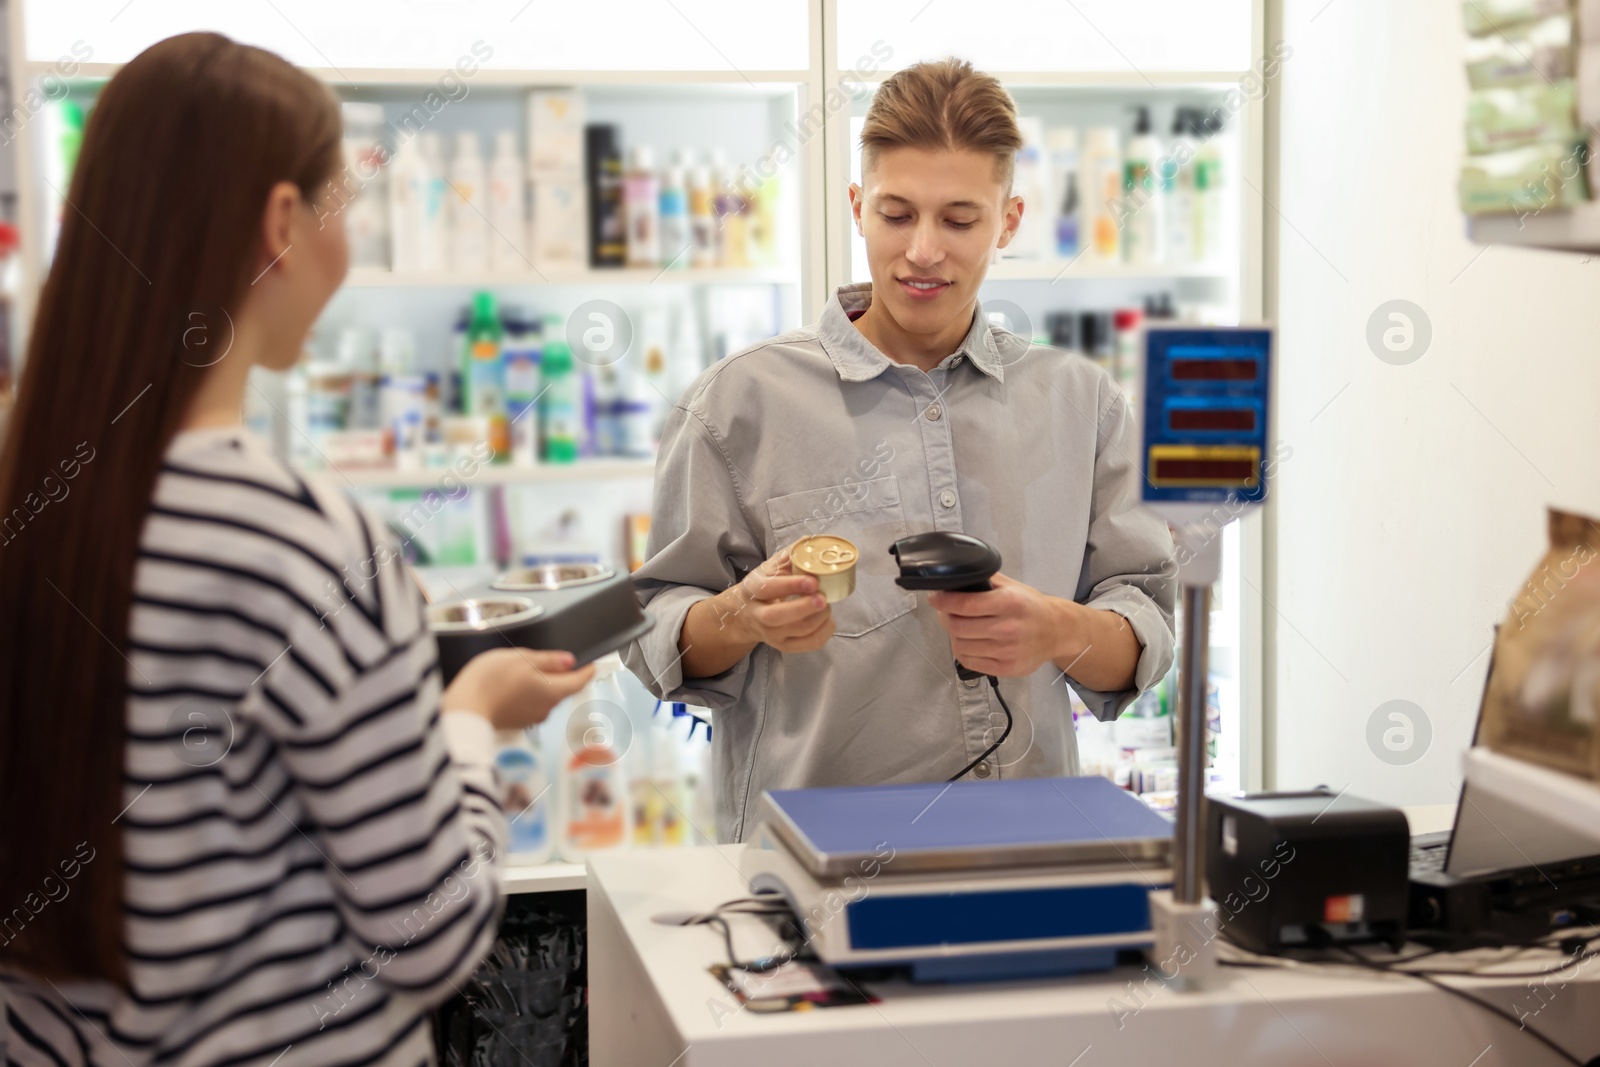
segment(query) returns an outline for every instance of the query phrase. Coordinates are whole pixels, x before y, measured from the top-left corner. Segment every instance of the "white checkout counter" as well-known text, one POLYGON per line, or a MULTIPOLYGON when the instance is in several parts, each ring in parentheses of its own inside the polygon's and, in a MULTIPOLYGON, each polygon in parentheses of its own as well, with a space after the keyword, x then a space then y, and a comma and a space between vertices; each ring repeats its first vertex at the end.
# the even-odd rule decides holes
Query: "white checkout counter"
MULTIPOLYGON (((701 912, 749 894, 737 860, 743 844, 717 847, 599 854, 588 861, 588 918, 590 1057, 595 1067, 844 1067, 855 1064, 919 1067, 1097 1067, 1115 1064, 1178 1064, 1189 1067, 1542 1067, 1567 1062, 1509 1023, 1413 978, 1323 964, 1266 969, 1223 967, 1216 985, 1198 993, 1163 988, 1148 972, 1133 966, 1075 978, 959 985, 868 984, 882 1003, 773 1014, 747 1012, 707 968, 727 959, 721 934, 712 927, 664 925, 653 920, 664 913, 701 912)), ((1567 981, 1451 979, 1452 983, 1520 1017, 1581 1059, 1600 1054, 1600 959, 1566 972, 1567 981)), ((741 960, 772 951, 773 932, 757 918, 733 916, 729 921, 741 960)), ((1414 834, 1449 827, 1451 807, 1407 809, 1414 834)), ((1558 964, 1554 952, 1525 953, 1498 967, 1528 973, 1558 964)), ((1459 967, 1507 956, 1500 952, 1432 957, 1439 967, 1459 967)))

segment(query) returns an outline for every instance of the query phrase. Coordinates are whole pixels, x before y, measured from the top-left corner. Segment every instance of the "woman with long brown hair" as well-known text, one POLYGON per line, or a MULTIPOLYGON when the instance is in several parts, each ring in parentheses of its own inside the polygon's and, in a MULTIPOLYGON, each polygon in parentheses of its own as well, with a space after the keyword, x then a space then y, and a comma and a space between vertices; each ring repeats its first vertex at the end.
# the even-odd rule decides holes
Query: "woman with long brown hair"
POLYGON ((564 653, 493 652, 473 660, 442 693, 435 645, 390 536, 341 495, 287 468, 239 425, 249 367, 288 368, 346 271, 339 105, 322 85, 276 56, 211 33, 163 40, 131 61, 105 86, 89 120, 0 462, 0 1050, 16 1063, 142 1067, 148 1064, 416 1064, 433 1058, 424 1013, 471 973, 494 937, 500 901, 494 854, 506 831, 489 783, 492 730, 536 723, 590 678, 564 653))

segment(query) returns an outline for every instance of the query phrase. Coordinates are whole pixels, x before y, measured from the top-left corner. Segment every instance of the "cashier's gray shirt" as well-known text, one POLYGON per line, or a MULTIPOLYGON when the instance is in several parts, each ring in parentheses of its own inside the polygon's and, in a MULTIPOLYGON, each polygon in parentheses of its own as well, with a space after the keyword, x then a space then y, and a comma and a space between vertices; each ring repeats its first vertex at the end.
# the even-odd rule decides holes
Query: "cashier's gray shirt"
POLYGON ((1048 662, 1030 676, 999 681, 1017 720, 1009 740, 968 778, 1073 775, 1079 767, 1067 684, 1100 719, 1111 718, 1167 672, 1173 656, 1173 544, 1164 522, 1139 507, 1136 433, 1128 406, 1107 373, 1082 356, 1035 345, 987 322, 980 306, 962 346, 930 373, 885 358, 854 326, 849 316, 870 304, 870 284, 842 286, 818 322, 729 356, 699 375, 667 418, 657 466, 648 562, 634 575, 640 597, 658 624, 623 652, 626 665, 657 697, 713 708, 713 768, 718 839, 741 840, 754 828, 762 790, 802 787, 945 780, 997 739, 1005 720, 986 683, 958 681, 947 635, 923 596, 900 589, 889 545, 908 534, 937 530, 969 533, 999 548, 1003 573, 1047 593, 1126 616, 1143 646, 1132 689, 1111 693, 1087 690, 1048 662), (803 535, 826 532, 847 538, 860 548, 856 592, 832 607, 837 632, 821 650, 787 656, 764 644, 720 676, 684 678, 678 640, 690 605, 734 584, 768 557, 803 535))

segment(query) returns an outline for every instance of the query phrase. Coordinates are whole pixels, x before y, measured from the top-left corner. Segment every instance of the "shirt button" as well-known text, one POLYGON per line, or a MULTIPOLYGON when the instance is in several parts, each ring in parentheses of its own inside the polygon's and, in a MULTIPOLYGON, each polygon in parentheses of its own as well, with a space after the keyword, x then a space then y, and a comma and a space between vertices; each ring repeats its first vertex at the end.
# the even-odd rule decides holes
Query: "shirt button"
POLYGON ((942 506, 946 508, 953 508, 956 503, 956 494, 952 491, 948 489, 940 493, 939 500, 942 506))
POLYGON ((937 421, 941 418, 942 410, 939 404, 935 403, 928 408, 926 412, 926 416, 929 421, 937 421))
POLYGON ((969 689, 976 688, 979 683, 979 678, 972 678, 970 679, 965 679, 962 684, 969 689))
POLYGON ((977 778, 986 779, 990 777, 991 773, 991 768, 989 762, 985 761, 979 763, 974 770, 974 774, 977 778))

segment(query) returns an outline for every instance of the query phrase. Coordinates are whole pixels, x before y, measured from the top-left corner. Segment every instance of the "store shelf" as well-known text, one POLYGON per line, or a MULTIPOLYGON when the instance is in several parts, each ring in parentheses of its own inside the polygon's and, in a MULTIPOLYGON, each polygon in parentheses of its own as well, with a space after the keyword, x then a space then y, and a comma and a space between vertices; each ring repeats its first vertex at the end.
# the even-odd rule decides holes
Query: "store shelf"
POLYGON ((799 284, 798 272, 788 267, 752 268, 631 268, 597 269, 543 267, 517 271, 429 272, 402 272, 365 268, 350 270, 345 281, 345 288, 443 288, 500 289, 531 286, 564 285, 592 287, 609 286, 751 284, 799 284))
POLYGON ((1233 276, 1227 267, 1214 264, 1133 264, 1100 260, 1087 254, 1073 260, 1045 259, 1002 259, 991 265, 986 276, 988 280, 1013 280, 1050 281, 1079 279, 1160 280, 1179 278, 1205 278, 1226 279, 1233 276))
MULTIPOLYGON (((590 459, 570 464, 545 464, 526 466, 484 464, 470 477, 462 479, 468 484, 475 486, 599 481, 654 477, 654 458, 590 459)), ((429 467, 415 469, 369 468, 332 469, 324 472, 358 489, 375 489, 438 488, 446 476, 461 476, 455 467, 429 467)))
MULTIPOLYGON (((795 84, 808 82, 812 74, 805 70, 555 70, 497 69, 481 67, 467 79, 471 84, 521 88, 554 88, 574 86, 619 86, 645 89, 663 86, 710 86, 737 91, 752 91, 764 95, 791 90, 795 84)), ((444 68, 345 68, 303 67, 305 71, 334 87, 403 86, 437 89, 444 68)), ((106 81, 120 69, 121 63, 81 63, 72 81, 106 81)), ((45 61, 33 60, 26 63, 26 73, 31 79, 48 75, 59 79, 58 60, 45 61)))
POLYGON ((586 868, 584 864, 553 862, 540 865, 522 866, 509 866, 503 869, 501 879, 501 889, 503 895, 580 890, 586 889, 586 868))
POLYGON ((1584 253, 1600 252, 1600 202, 1592 202, 1572 208, 1560 210, 1551 209, 1519 217, 1513 214, 1467 216, 1467 234, 1470 241, 1485 245, 1495 244, 1584 253))
MULTIPOLYGON (((1184 71, 1080 71, 1009 71, 989 70, 995 77, 1008 87, 1032 86, 1093 89, 1137 90, 1156 90, 1219 86, 1237 86, 1241 79, 1252 75, 1251 71, 1242 70, 1184 71)), ((871 84, 881 83, 896 71, 891 68, 862 73, 848 69, 835 72, 841 81, 871 84)))

